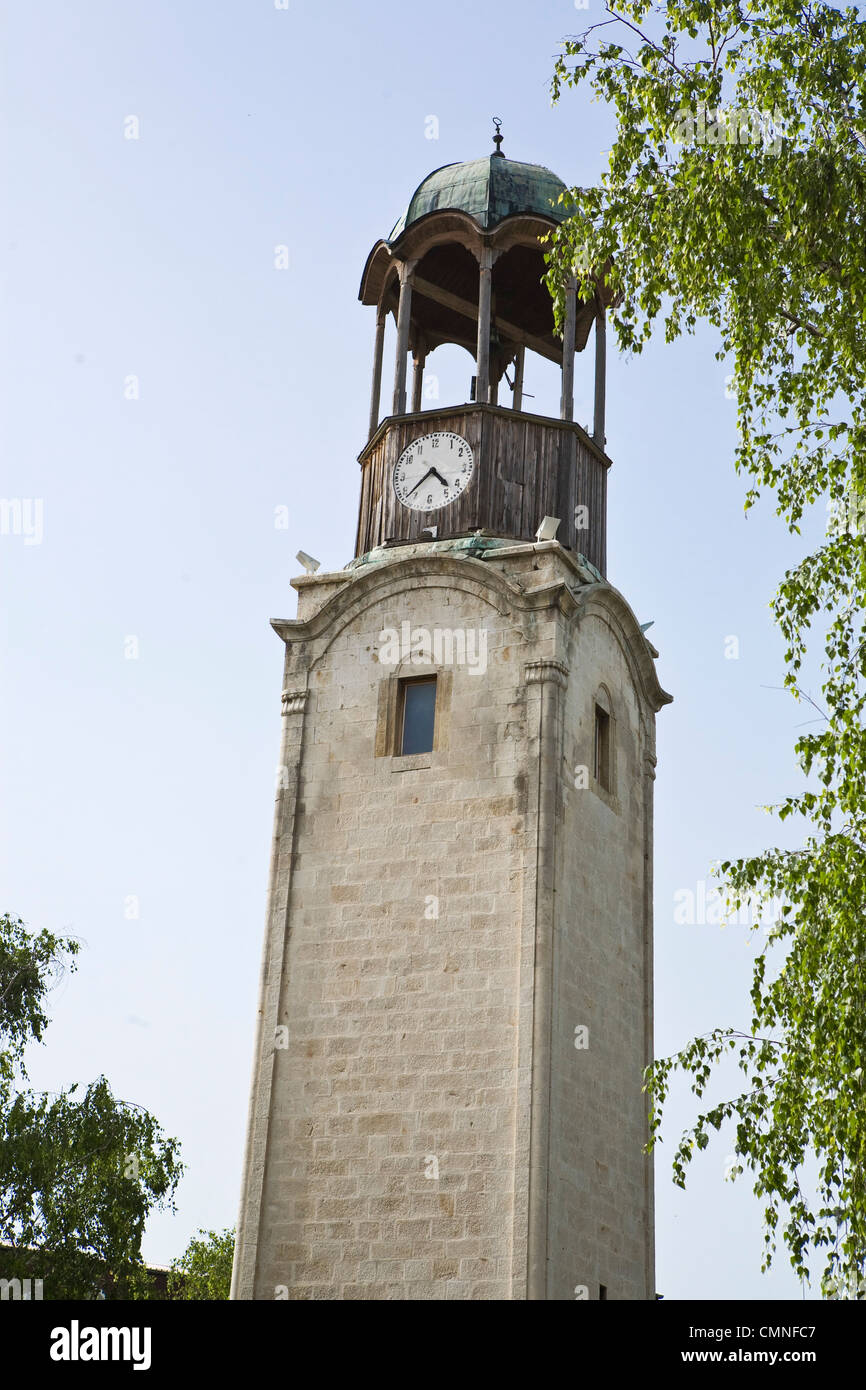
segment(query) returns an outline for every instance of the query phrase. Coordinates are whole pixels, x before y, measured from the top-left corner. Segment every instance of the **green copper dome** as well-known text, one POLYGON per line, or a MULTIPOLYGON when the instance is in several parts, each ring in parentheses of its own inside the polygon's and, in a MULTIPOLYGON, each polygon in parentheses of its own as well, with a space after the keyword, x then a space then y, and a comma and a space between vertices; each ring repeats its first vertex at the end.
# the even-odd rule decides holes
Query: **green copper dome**
POLYGON ((469 214, 484 230, 489 230, 511 215, 536 214, 561 223, 565 218, 568 210, 557 201, 567 186, 546 167, 514 161, 495 153, 490 156, 468 162, 446 165, 427 176, 415 192, 403 217, 397 222, 388 239, 392 243, 412 224, 432 212, 442 210, 459 210, 469 214))

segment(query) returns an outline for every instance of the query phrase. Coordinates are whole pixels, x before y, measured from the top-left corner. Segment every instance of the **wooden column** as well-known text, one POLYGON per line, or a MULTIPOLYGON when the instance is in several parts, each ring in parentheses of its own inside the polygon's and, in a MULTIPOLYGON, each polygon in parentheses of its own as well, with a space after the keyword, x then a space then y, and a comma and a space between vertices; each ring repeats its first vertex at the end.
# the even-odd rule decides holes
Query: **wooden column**
POLYGON ((370 413, 369 429, 368 438, 372 437, 378 427, 380 410, 384 344, 386 320, 385 310, 380 306, 377 315, 370 413))
POLYGON ((605 445, 606 368, 606 319, 605 308, 600 296, 596 291, 595 350, 595 383, 593 441, 604 451, 605 445))
POLYGON ((521 345, 517 351, 515 362, 515 381, 513 391, 513 410, 520 411, 522 407, 524 376, 525 348, 521 345))
POLYGON ((414 261, 400 263, 400 293, 397 330, 397 343, 393 403, 392 414, 397 415, 406 413, 406 386, 412 292, 412 275, 415 265, 414 261))
POLYGON ((416 349, 413 358, 413 378, 412 413, 419 413, 422 408, 422 393, 424 369, 427 353, 420 344, 416 349))
POLYGON ((561 404, 561 419, 572 421, 574 416, 574 370, 576 327, 576 283, 571 279, 566 290, 566 307, 563 337, 562 385, 561 404))
POLYGON ((476 389, 476 400, 483 403, 488 401, 490 382, 490 347, 492 268, 494 260, 494 253, 489 247, 483 247, 480 255, 478 331, 476 361, 477 384, 476 389))

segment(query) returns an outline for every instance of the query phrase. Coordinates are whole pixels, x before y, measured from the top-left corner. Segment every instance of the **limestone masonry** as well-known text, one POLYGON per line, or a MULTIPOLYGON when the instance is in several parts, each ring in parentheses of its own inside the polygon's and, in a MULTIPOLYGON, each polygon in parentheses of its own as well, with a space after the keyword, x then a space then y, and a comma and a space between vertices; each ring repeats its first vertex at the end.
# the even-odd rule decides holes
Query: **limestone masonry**
POLYGON ((491 549, 484 560, 411 546, 370 567, 299 580, 300 618, 274 625, 286 643, 280 788, 277 797, 270 903, 235 1291, 240 1298, 570 1299, 580 1286, 615 1299, 653 1297, 652 1188, 641 1074, 651 1049, 651 874, 655 712, 666 699, 657 682, 649 644, 619 593, 589 577, 556 542, 491 549), (414 627, 487 630, 488 665, 483 677, 451 666, 432 753, 406 758, 384 751, 382 722, 390 683, 426 672, 424 664, 382 667, 377 658, 383 629, 399 627, 408 612, 414 627), (615 729, 613 791, 607 794, 578 771, 592 767, 593 710, 598 692, 606 692, 615 729))

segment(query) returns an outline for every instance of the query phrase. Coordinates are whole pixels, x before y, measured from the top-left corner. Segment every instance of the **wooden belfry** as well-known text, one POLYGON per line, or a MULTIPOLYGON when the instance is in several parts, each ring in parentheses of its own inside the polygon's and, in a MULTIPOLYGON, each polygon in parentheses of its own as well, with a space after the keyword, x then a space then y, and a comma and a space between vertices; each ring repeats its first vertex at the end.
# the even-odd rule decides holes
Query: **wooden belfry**
POLYGON ((356 556, 365 555, 378 546, 402 542, 452 538, 480 529, 491 535, 531 541, 544 514, 561 518, 558 538, 565 547, 581 553, 604 574, 607 457, 604 451, 605 369, 605 309, 611 298, 601 289, 589 301, 579 302, 574 283, 568 288, 563 336, 555 332, 552 302, 544 281, 544 250, 539 241, 568 214, 558 199, 567 188, 549 169, 506 159, 497 119, 494 153, 481 159, 442 167, 423 180, 388 239, 375 243, 363 272, 359 299, 377 310, 369 440, 360 457, 362 482, 356 556), (454 432, 470 444, 477 466, 472 486, 452 504, 429 514, 403 507, 390 484, 396 462, 422 426, 432 431, 454 432), (448 342, 465 348, 475 359, 474 396, 468 404, 421 410, 425 361, 435 348, 448 342), (524 360, 527 349, 561 366, 562 383, 559 420, 523 411, 524 360), (574 353, 583 350, 595 323, 595 408, 592 438, 574 422, 574 353), (380 421, 385 327, 389 312, 395 316, 397 343, 391 415, 380 421), (411 407, 407 412, 408 353, 414 360, 411 407), (507 409, 500 402, 503 379, 513 396, 507 409))

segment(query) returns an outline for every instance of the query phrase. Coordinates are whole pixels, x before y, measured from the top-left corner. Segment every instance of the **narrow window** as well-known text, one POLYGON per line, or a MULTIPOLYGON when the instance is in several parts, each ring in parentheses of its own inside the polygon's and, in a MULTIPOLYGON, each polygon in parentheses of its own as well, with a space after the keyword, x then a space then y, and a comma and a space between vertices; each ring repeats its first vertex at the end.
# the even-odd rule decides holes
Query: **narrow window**
POLYGON ((594 769, 594 775, 599 785, 606 791, 610 792, 610 715, 597 704, 595 710, 594 769))
POLYGON ((429 752, 433 750, 434 738, 436 691, 436 677, 424 679, 401 681, 400 734, 399 753, 404 756, 429 752))
POLYGON ((599 1300, 607 1300, 607 1286, 603 1284, 599 1284, 599 1300))

